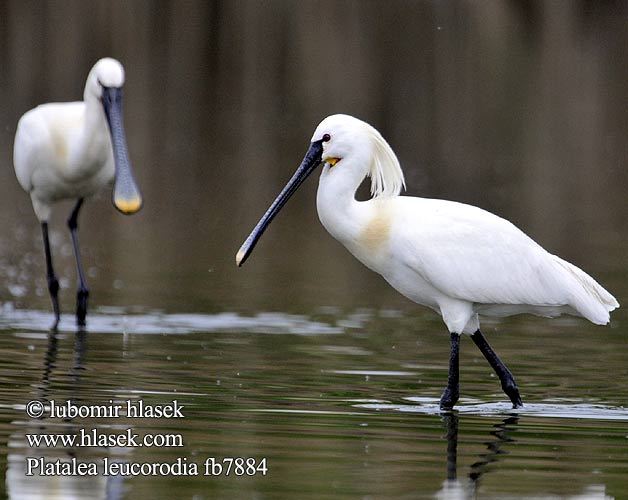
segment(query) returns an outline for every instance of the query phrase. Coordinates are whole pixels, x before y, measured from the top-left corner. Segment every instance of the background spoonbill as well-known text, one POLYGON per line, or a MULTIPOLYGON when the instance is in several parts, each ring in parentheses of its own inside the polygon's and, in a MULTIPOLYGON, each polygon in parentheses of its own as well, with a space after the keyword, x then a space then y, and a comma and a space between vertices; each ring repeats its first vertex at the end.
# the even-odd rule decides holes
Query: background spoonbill
POLYGON ((77 199, 68 221, 77 265, 78 283, 76 315, 78 325, 84 327, 89 293, 81 263, 77 231, 78 215, 85 197, 93 194, 115 179, 112 201, 115 207, 124 214, 136 213, 142 207, 142 197, 133 177, 127 151, 122 114, 122 87, 124 83, 124 69, 116 59, 102 58, 94 65, 87 78, 84 93, 84 101, 76 102, 43 104, 25 113, 19 120, 14 145, 14 165, 17 178, 22 187, 30 194, 34 210, 41 224, 45 251, 48 285, 55 317, 53 328, 57 327, 60 316, 58 297, 59 284, 54 271, 48 233, 48 223, 53 203, 65 199, 77 199))
POLYGON ((399 196, 404 184, 403 173, 395 154, 379 132, 368 124, 354 117, 339 114, 326 117, 316 129, 305 157, 298 169, 237 252, 236 264, 242 266, 265 229, 291 196, 316 167, 324 162, 317 194, 318 215, 324 227, 367 267, 380 274, 398 291, 413 301, 440 313, 450 333, 450 353, 448 382, 440 400, 441 409, 451 409, 459 398, 459 354, 461 333, 469 334, 500 379, 502 388, 515 408, 523 405, 513 375, 491 347, 479 328, 479 315, 503 317, 519 313, 529 313, 550 317, 565 313, 584 317, 596 324, 609 323, 609 312, 620 306, 615 298, 581 269, 549 253, 511 223, 480 208, 451 201, 399 196), (370 176, 372 200, 360 201, 355 200, 355 192, 366 176, 370 176))

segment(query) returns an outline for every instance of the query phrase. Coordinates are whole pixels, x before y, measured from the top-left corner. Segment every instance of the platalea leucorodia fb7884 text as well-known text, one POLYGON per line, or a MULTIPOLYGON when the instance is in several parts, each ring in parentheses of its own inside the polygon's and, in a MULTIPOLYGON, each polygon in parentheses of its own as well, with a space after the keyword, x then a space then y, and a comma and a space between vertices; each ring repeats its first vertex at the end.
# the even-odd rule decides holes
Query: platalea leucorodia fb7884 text
POLYGON ((76 317, 79 326, 84 326, 87 309, 88 291, 81 263, 77 232, 77 218, 85 197, 90 196, 115 180, 112 199, 114 205, 121 213, 130 214, 137 212, 142 206, 142 197, 133 177, 127 151, 122 114, 122 87, 124 83, 124 69, 116 59, 103 58, 94 65, 87 78, 84 91, 84 100, 79 102, 51 103, 41 105, 25 113, 18 122, 14 146, 14 165, 17 178, 22 187, 30 194, 34 210, 41 224, 46 258, 48 287, 52 301, 55 317, 53 328, 57 327, 60 316, 58 297, 59 284, 54 271, 48 233, 48 223, 53 203, 66 199, 77 200, 68 220, 77 264, 78 282, 76 317))
POLYGON ((608 324, 610 311, 620 306, 615 298, 581 269, 549 253, 511 223, 480 208, 451 201, 399 196, 404 184, 403 174, 395 154, 379 132, 367 123, 348 115, 332 115, 323 120, 314 132, 309 149, 299 168, 237 252, 236 263, 241 266, 270 222, 300 185, 318 165, 323 164, 317 195, 317 213, 324 227, 367 267, 383 276, 394 288, 414 302, 431 308, 441 315, 450 333, 451 346, 447 387, 439 400, 442 409, 451 409, 459 398, 459 351, 461 334, 469 334, 500 379, 502 387, 516 408, 523 404, 514 377, 489 344, 479 328, 479 315, 501 317, 522 313, 553 317, 566 313, 586 318, 596 324, 608 324), (371 178, 372 200, 357 201, 354 194, 366 176, 371 178))

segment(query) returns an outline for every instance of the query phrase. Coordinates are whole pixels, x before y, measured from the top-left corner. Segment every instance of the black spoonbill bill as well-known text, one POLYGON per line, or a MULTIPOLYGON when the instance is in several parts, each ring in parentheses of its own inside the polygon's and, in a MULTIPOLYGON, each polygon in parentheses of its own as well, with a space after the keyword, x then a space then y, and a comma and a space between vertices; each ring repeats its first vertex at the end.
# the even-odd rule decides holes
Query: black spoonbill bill
POLYGON ((530 313, 553 318, 565 313, 583 317, 596 324, 609 323, 609 312, 620 306, 615 298, 581 269, 549 253, 511 223, 480 208, 456 202, 398 195, 404 186, 404 178, 397 157, 378 131, 368 124, 353 117, 339 114, 326 117, 315 130, 309 149, 299 168, 253 230, 236 255, 236 263, 241 267, 268 225, 298 187, 318 165, 323 164, 317 195, 317 213, 324 227, 367 267, 383 276, 388 283, 406 297, 439 313, 450 332, 450 353, 448 382, 440 400, 441 409, 451 409, 459 398, 459 354, 461 334, 469 334, 500 379, 502 388, 515 408, 523 405, 514 377, 489 344, 480 330, 479 315, 502 317, 520 313, 530 313), (355 192, 366 176, 370 176, 372 199, 357 202, 355 192))
POLYGON ((94 65, 87 78, 83 101, 75 102, 43 104, 25 113, 18 122, 14 145, 14 165, 17 178, 22 187, 30 194, 35 213, 41 223, 45 252, 48 285, 55 316, 53 328, 57 327, 60 316, 58 296, 59 284, 54 271, 48 233, 48 223, 53 203, 66 199, 77 200, 68 220, 76 259, 78 278, 76 317, 79 326, 84 326, 89 293, 81 263, 77 231, 78 214, 85 198, 93 194, 114 181, 112 201, 115 207, 124 214, 136 213, 142 207, 142 197, 133 177, 127 151, 122 114, 122 87, 124 83, 124 70, 120 62, 111 58, 102 58, 94 65))

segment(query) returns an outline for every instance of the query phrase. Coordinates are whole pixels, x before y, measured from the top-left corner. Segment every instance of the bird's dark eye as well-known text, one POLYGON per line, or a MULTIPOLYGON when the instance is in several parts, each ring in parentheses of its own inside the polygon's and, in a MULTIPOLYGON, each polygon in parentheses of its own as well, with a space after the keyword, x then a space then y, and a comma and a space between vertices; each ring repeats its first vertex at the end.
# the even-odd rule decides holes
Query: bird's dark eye
POLYGON ((327 142, 330 141, 331 137, 329 133, 328 135, 327 133, 323 135, 322 140, 323 142, 327 142))

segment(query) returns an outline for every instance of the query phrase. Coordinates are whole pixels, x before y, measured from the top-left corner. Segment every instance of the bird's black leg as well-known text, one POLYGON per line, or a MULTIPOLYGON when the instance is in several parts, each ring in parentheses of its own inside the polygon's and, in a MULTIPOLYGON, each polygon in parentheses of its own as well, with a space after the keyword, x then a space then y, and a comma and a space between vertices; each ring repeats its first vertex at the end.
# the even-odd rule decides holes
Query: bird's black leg
POLYGON ((460 335, 456 333, 451 333, 451 343, 448 380, 447 386, 440 399, 440 408, 443 410, 451 410, 458 400, 459 396, 459 363, 460 341, 460 335))
POLYGON ((510 399, 514 408, 519 408, 523 406, 519 391, 514 378, 511 372, 501 360, 492 348, 480 330, 478 329, 471 337, 476 345, 480 350, 500 379, 502 388, 505 393, 510 399))
POLYGON ((48 222, 42 222, 41 224, 44 244, 46 263, 48 288, 52 302, 55 319, 51 329, 56 332, 60 318, 60 313, 58 297, 59 284, 53 268, 52 257, 49 240, 48 227, 48 222))
POLYGON ((83 203, 84 199, 80 198, 77 202, 69 217, 67 222, 70 230, 73 244, 76 261, 78 278, 77 302, 76 313, 77 322, 78 326, 85 326, 85 320, 87 312, 87 308, 89 292, 85 279, 81 262, 77 231, 78 225, 77 221, 79 211, 83 203))

